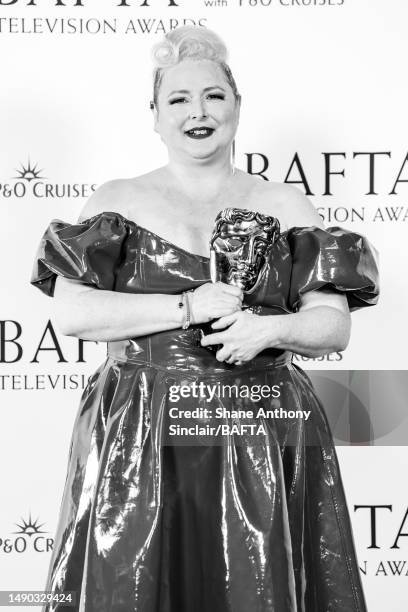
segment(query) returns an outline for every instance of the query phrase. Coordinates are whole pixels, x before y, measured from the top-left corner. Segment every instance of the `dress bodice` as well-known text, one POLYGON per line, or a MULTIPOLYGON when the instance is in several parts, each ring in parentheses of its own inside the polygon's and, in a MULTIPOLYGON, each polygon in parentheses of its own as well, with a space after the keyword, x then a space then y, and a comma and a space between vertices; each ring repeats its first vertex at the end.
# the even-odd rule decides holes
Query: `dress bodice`
MULTIPOLYGON (((34 266, 31 282, 48 295, 52 295, 57 274, 104 289, 134 293, 159 293, 176 294, 210 281, 209 258, 191 253, 117 213, 105 212, 77 224, 71 224, 56 220, 50 223, 42 239, 34 266)), ((362 235, 335 226, 326 230, 315 227, 295 227, 282 233, 271 249, 256 289, 245 301, 249 304, 286 312, 297 311, 302 295, 308 291, 326 288, 346 294, 350 309, 376 304, 378 296, 377 252, 362 235)))
MULTIPOLYGON (((76 225, 55 220, 50 224, 42 238, 34 268, 31 282, 52 297, 57 274, 101 289, 140 294, 178 294, 210 281, 210 263, 208 258, 187 251, 117 213, 103 212, 76 225)), ((346 294, 350 310, 376 304, 378 297, 377 253, 364 236, 335 226, 326 230, 315 227, 295 227, 280 234, 270 251, 254 291, 245 298, 246 304, 253 307, 254 313, 262 315, 292 313, 299 308, 303 294, 309 291, 324 289, 346 294)), ((196 326, 189 330, 173 330, 120 343, 110 343, 109 352, 125 359, 155 353, 160 362, 194 362, 200 352, 206 363, 209 357, 209 351, 200 347, 196 326), (156 343, 159 350, 153 351, 156 343)), ((272 351, 270 357, 282 359, 282 352, 272 351)), ((203 363, 199 360, 198 366, 203 368, 203 363)))

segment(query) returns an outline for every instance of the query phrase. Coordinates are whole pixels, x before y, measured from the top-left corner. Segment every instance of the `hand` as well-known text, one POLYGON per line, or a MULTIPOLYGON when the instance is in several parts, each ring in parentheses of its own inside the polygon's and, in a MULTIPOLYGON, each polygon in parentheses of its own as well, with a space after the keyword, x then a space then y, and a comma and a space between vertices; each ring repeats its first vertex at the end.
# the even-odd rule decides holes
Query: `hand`
POLYGON ((239 365, 251 360, 259 353, 263 350, 271 346, 271 340, 268 334, 271 321, 271 317, 262 317, 251 313, 247 311, 241 311, 222 317, 211 325, 212 329, 219 330, 224 329, 225 331, 217 332, 204 336, 201 341, 202 346, 222 344, 223 346, 217 351, 216 356, 217 360, 239 365))
POLYGON ((214 283, 206 283, 202 285, 189 294, 192 319, 192 323, 205 323, 214 319, 228 315, 241 310, 242 306, 243 292, 240 288, 220 282, 214 283))

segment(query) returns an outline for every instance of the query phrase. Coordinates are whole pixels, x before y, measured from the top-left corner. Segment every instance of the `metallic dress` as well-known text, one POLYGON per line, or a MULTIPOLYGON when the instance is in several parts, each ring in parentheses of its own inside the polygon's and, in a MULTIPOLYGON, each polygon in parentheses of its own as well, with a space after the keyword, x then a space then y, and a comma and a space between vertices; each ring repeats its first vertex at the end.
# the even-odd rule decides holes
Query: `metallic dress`
MULTIPOLYGON (((108 343, 107 358, 91 378, 83 395, 73 430, 65 486, 46 590, 77 592, 76 610, 83 612, 362 612, 366 609, 338 461, 326 416, 306 374, 293 363, 290 351, 267 349, 247 364, 233 366, 217 361, 214 352, 200 345, 201 327, 194 325, 186 330, 179 329, 108 343), (278 386, 281 395, 258 401, 248 396, 185 397, 176 404, 170 400, 170 389, 183 385, 193 390, 194 383, 240 389, 278 386), (187 437, 170 435, 170 408, 199 409, 187 422, 197 432, 187 437), (253 410, 257 434, 239 428, 246 420, 238 410, 253 410), (256 416, 260 407, 267 411, 282 409, 298 411, 295 417, 256 416), (201 434, 206 427, 226 425, 227 435, 201 434), (308 420, 299 415, 302 409, 312 411, 308 420), (215 417, 217 407, 222 409, 224 417, 215 417)), ((178 294, 210 281, 209 259, 189 252, 116 213, 106 211, 76 225, 53 220, 42 239, 31 282, 52 297, 56 274, 100 289, 138 294, 178 294)), ((363 236, 338 228, 295 227, 281 234, 271 250, 250 302, 260 316, 295 313, 305 292, 326 288, 347 295, 350 310, 376 304, 378 293, 376 253, 363 236)), ((48 604, 44 610, 74 610, 61 604, 48 604)))

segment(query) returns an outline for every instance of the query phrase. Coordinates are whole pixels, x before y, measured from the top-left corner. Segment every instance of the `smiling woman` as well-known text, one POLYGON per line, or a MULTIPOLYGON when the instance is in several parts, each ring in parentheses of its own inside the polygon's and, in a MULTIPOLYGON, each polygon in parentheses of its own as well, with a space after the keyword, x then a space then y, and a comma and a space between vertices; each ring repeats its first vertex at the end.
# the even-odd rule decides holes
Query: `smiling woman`
MULTIPOLYGON (((326 416, 307 376, 292 361, 293 353, 314 357, 346 348, 350 332, 350 310, 375 304, 378 296, 376 252, 362 236, 336 227, 325 230, 312 204, 298 191, 286 185, 267 183, 234 168, 231 156, 242 101, 228 65, 225 45, 215 33, 199 28, 182 28, 170 32, 155 50, 153 125, 168 150, 168 164, 145 175, 104 184, 92 195, 76 224, 53 220, 42 239, 31 282, 54 299, 56 318, 63 333, 81 338, 108 342, 107 358, 84 391, 73 432, 64 494, 46 590, 77 592, 80 612, 362 612, 366 610, 338 462, 326 416), (257 400, 247 389, 276 389, 276 393, 257 400), (173 426, 173 414, 181 412, 186 418, 186 427, 173 426), (171 390, 184 389, 175 403, 171 390), (208 388, 219 389, 209 398, 208 388)), ((44 610, 64 609, 50 603, 44 610)))
POLYGON ((212 60, 205 59, 201 60, 185 59, 183 62, 167 69, 161 83, 157 103, 154 108, 155 128, 167 146, 171 145, 172 156, 176 161, 185 156, 206 159, 211 155, 223 155, 230 145, 237 128, 239 116, 239 98, 235 97, 221 67, 212 60), (189 83, 189 89, 182 88, 185 83, 189 83))
POLYGON ((163 141, 171 151, 172 157, 177 159, 184 155, 205 159, 210 155, 218 154, 222 156, 230 146, 238 125, 240 105, 240 98, 234 78, 226 62, 226 50, 218 38, 207 30, 198 30, 195 36, 194 44, 186 44, 186 34, 190 28, 181 28, 156 47, 154 55, 158 64, 155 70, 154 84, 153 108, 155 120, 155 130, 159 132, 163 141))

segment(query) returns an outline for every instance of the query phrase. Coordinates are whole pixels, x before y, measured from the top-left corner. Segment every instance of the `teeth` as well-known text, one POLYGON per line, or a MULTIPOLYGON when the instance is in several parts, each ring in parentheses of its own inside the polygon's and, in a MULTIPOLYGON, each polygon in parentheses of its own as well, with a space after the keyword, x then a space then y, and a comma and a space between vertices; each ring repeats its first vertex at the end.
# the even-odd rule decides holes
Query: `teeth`
POLYGON ((211 129, 207 128, 198 128, 190 130, 187 132, 196 135, 203 135, 207 134, 211 132, 211 129))

